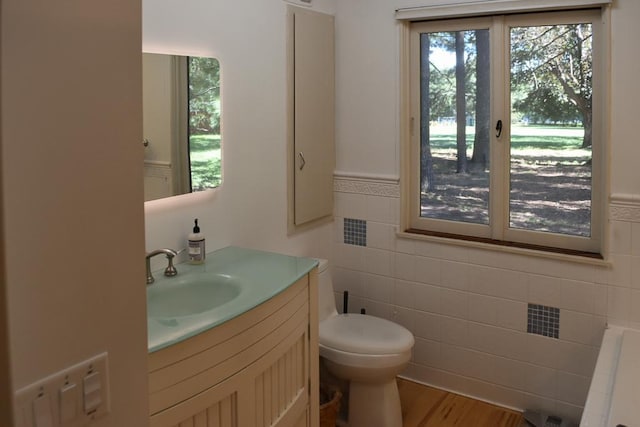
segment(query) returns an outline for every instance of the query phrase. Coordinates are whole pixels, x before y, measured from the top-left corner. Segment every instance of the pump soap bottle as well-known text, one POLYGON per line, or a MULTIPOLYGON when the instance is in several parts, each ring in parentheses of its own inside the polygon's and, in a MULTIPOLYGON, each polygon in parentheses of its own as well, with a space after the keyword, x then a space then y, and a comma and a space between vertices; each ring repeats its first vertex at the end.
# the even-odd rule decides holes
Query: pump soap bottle
POLYGON ((193 228, 193 232, 189 234, 188 238, 188 242, 189 262, 192 264, 200 264, 204 262, 206 253, 205 248, 205 240, 204 236, 200 231, 198 224, 198 219, 195 219, 195 224, 193 228))

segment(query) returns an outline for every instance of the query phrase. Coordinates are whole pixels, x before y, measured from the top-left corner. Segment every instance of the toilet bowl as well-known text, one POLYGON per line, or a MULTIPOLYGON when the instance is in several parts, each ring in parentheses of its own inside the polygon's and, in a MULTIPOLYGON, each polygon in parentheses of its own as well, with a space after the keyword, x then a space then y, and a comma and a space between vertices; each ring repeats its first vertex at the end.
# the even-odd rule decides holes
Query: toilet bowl
POLYGON ((387 320, 373 316, 358 314, 337 314, 333 289, 327 260, 319 260, 319 351, 326 367, 336 377, 349 381, 349 408, 348 423, 350 427, 402 427, 402 421, 400 401, 395 377, 409 364, 414 337, 406 328, 387 320))

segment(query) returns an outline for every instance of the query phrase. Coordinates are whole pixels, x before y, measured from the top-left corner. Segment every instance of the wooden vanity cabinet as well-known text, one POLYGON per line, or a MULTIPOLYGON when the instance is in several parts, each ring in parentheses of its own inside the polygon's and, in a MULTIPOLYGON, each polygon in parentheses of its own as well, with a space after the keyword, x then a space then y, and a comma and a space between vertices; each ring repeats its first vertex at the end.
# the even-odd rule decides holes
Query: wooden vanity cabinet
POLYGON ((269 426, 286 427, 318 426, 319 418, 317 283, 317 267, 279 294, 242 315, 179 343, 149 354, 150 427, 265 427, 269 426))

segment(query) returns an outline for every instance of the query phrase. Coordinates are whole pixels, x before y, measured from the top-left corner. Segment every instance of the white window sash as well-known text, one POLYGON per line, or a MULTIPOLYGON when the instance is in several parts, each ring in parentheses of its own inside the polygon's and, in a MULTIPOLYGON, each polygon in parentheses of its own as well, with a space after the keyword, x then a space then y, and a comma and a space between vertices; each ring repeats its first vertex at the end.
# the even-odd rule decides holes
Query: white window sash
POLYGON ((505 14, 544 11, 563 10, 583 8, 603 7, 611 4, 613 0, 495 0, 450 0, 442 4, 402 8, 396 10, 396 20, 413 21, 458 17, 465 17, 498 14, 505 14))

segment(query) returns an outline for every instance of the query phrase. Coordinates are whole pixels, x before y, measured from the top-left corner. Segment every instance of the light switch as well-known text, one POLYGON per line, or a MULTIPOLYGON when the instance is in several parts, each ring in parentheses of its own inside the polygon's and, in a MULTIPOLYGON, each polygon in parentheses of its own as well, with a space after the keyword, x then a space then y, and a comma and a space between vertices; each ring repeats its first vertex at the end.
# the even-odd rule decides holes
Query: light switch
POLYGON ((104 352, 64 368, 38 380, 20 389, 15 392, 15 421, 19 427, 77 427, 90 425, 93 421, 101 418, 110 412, 109 374, 108 359, 108 354, 104 352))
POLYGON ((36 427, 53 427, 53 418, 51 408, 50 400, 48 394, 44 394, 39 396, 35 399, 33 403, 34 419, 36 427))
POLYGON ((75 383, 65 384, 59 391, 60 403, 60 420, 62 424, 72 421, 76 418, 77 414, 77 408, 78 388, 75 383))
POLYGON ((83 382, 84 413, 90 414, 96 411, 102 402, 101 389, 101 381, 100 372, 95 371, 84 377, 83 382))

